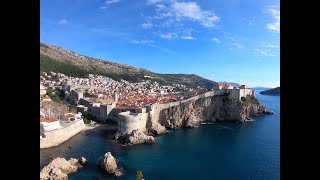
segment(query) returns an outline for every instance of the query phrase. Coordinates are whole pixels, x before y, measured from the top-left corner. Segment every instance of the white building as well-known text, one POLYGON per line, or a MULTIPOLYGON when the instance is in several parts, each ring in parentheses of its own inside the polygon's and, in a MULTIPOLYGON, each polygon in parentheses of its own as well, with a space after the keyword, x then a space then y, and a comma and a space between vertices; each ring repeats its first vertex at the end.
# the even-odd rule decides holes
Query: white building
POLYGON ((46 90, 47 88, 44 86, 40 84, 40 95, 45 95, 47 93, 46 90))
POLYGON ((45 131, 51 131, 53 130, 62 128, 60 124, 60 121, 56 119, 52 118, 40 118, 40 124, 42 124, 45 131))

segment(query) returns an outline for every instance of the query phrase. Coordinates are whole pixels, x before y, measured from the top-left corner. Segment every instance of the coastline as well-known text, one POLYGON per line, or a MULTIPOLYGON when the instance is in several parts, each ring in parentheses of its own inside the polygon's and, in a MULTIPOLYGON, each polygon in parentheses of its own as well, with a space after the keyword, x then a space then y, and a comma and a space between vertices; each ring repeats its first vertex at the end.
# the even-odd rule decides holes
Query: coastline
POLYGON ((82 131, 85 127, 83 120, 76 120, 69 125, 62 128, 46 132, 44 132, 44 133, 46 137, 41 139, 40 140, 40 149, 44 149, 53 147, 58 146, 63 143, 67 141, 74 136, 82 131))
MULTIPOLYGON (((93 137, 97 137, 98 134, 102 135, 103 134, 107 131, 111 133, 112 134, 117 130, 117 126, 111 126, 106 124, 102 125, 98 124, 94 125, 88 125, 86 124, 84 129, 78 134, 74 136, 77 138, 83 138, 80 136, 89 136, 89 139, 93 137)), ((63 156, 58 156, 49 158, 47 162, 40 166, 40 170, 54 159, 57 157, 67 158, 66 159, 73 157, 78 158, 78 156, 70 156, 69 152, 68 151, 72 152, 74 150, 72 149, 77 149, 78 147, 72 143, 65 143, 70 141, 67 141, 58 146, 59 149, 59 146, 65 146, 65 147, 66 151, 65 151, 63 156), (72 144, 72 148, 66 148, 66 147, 72 144)), ((124 146, 119 142, 103 137, 101 137, 110 142, 110 144, 113 144, 113 147, 110 148, 114 150, 119 146, 124 146)), ((205 123, 201 123, 198 128, 203 125, 214 124, 219 124, 220 122, 221 121, 217 121, 216 123, 209 122, 205 123)), ((96 161, 96 159, 88 158, 83 154, 85 158, 86 158, 91 161, 96 161)), ((189 129, 191 128, 183 127, 182 128, 174 129, 176 130, 189 129)), ((155 136, 154 137, 164 136, 168 136, 167 132, 166 134, 155 136)), ((80 172, 77 172, 71 175, 72 177, 80 172)), ((228 122, 233 124, 235 122, 228 122)), ((169 131, 171 130, 175 130, 173 129, 169 129, 169 131)), ((77 143, 81 143, 83 141, 81 141, 77 143)), ((56 151, 53 149, 52 147, 52 151, 56 151)), ((103 154, 103 152, 100 153, 103 154)), ((249 121, 244 121, 247 122, 249 121)), ((78 141, 80 140, 75 140, 78 141)), ((114 153, 117 154, 119 153, 114 153)))
POLYGON ((63 128, 51 131, 45 132, 46 138, 44 138, 40 139, 40 150, 59 146, 75 136, 80 133, 83 132, 95 129, 110 130, 117 130, 117 126, 113 126, 105 124, 101 125, 102 124, 84 124, 82 119, 77 121, 73 122, 73 124, 63 128))
POLYGON ((84 131, 82 132, 94 129, 110 130, 117 130, 118 126, 117 128, 117 125, 113 125, 103 124, 102 125, 100 124, 89 125, 91 124, 85 124, 85 128, 81 131, 84 131))
MULTIPOLYGON (((92 139, 97 138, 105 140, 110 140, 110 143, 115 144, 119 144, 112 140, 112 136, 117 128, 116 126, 111 126, 106 124, 100 125, 99 124, 95 125, 91 125, 85 124, 84 129, 75 135, 71 137, 67 140, 63 142, 56 146, 53 146, 48 148, 40 149, 40 170, 54 159, 58 157, 69 158, 73 158, 73 156, 69 157, 69 153, 71 153, 76 149, 77 149, 83 145, 81 144, 85 141, 94 140, 92 139), (85 139, 87 140, 82 140, 85 139)), ((85 156, 82 152, 79 156, 85 156)))

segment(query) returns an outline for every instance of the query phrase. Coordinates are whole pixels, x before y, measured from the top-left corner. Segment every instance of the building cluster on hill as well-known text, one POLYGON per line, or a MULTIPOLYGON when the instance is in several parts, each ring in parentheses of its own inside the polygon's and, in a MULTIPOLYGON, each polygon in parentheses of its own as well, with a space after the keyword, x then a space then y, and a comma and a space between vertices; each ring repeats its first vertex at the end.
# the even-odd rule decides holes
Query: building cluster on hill
MULTIPOLYGON (((87 78, 70 77, 60 73, 51 72, 45 73, 40 78, 40 95, 45 94, 44 90, 46 86, 63 92, 65 97, 73 96, 76 100, 77 110, 80 116, 74 113, 72 119, 81 118, 81 114, 88 113, 97 120, 104 122, 110 120, 116 121, 118 124, 119 131, 129 131, 135 128, 145 131, 146 123, 152 119, 157 119, 161 110, 167 108, 192 100, 196 100, 205 97, 228 94, 233 98, 238 99, 248 96, 255 96, 255 93, 243 85, 237 87, 227 84, 216 84, 213 89, 209 90, 205 89, 200 89, 185 91, 185 85, 175 84, 171 86, 163 86, 153 80, 148 80, 136 83, 131 83, 125 80, 117 81, 107 77, 94 75, 90 74, 87 78), (176 92, 183 89, 184 91, 176 92)), ((70 116, 67 120, 64 116, 63 121, 70 121, 70 116)), ((44 116, 43 118, 57 118, 44 116)), ((46 121, 42 118, 41 122, 46 121)))
POLYGON ((45 133, 60 129, 65 128, 71 125, 75 122, 82 119, 81 113, 76 114, 76 113, 68 111, 67 107, 61 103, 54 102, 50 97, 47 92, 48 88, 41 83, 40 84, 40 139, 44 138, 46 137, 45 133))
MULTIPOLYGON (((119 101, 120 105, 135 106, 142 106, 146 104, 154 103, 159 102, 166 102, 173 99, 181 99, 189 97, 185 92, 192 95, 192 92, 195 94, 203 90, 204 89, 199 89, 190 92, 191 88, 187 88, 185 85, 179 84, 174 84, 171 86, 164 86, 155 81, 150 80, 146 80, 141 82, 133 83, 124 80, 116 81, 108 77, 90 74, 88 78, 84 78, 72 77, 59 73, 52 72, 48 73, 44 72, 42 76, 40 76, 40 84, 57 89, 64 90, 65 88, 67 94, 72 93, 78 92, 82 93, 87 97, 103 99, 111 99, 115 101, 119 101), (72 90, 65 87, 67 86, 72 87, 72 90), (176 91, 181 91, 185 93, 176 93, 176 91)), ((77 99, 79 100, 82 95, 77 99)))

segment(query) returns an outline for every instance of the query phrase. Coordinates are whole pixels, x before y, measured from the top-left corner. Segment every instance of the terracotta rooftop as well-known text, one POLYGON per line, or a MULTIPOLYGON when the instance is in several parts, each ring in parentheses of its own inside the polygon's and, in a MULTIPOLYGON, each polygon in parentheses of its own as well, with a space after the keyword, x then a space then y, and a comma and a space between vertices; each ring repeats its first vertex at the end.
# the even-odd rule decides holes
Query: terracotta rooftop
POLYGON ((49 122, 47 123, 58 121, 57 119, 53 118, 40 118, 40 122, 49 122))
POLYGON ((123 108, 130 109, 141 108, 143 107, 137 106, 128 106, 120 105, 115 107, 116 108, 123 108))
POLYGON ((115 101, 113 100, 108 98, 106 99, 97 98, 93 98, 89 100, 92 102, 97 103, 112 103, 115 101))
POLYGON ((68 112, 64 113, 64 116, 71 115, 75 115, 75 113, 73 112, 67 111, 68 112))
POLYGON ((69 114, 65 115, 66 118, 70 118, 75 117, 75 116, 71 114, 69 114))

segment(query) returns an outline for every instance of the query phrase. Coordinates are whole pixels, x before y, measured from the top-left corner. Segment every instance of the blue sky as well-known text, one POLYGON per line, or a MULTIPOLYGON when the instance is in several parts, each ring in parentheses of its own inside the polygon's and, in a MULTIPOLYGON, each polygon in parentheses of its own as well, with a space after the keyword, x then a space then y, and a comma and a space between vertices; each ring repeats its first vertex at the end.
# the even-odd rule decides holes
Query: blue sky
POLYGON ((163 0, 40 0, 40 41, 45 42, 72 50, 80 54, 130 65, 161 73, 175 73, 196 74, 215 81, 223 81, 236 82, 250 86, 276 87, 280 85, 280 0, 163 0))

